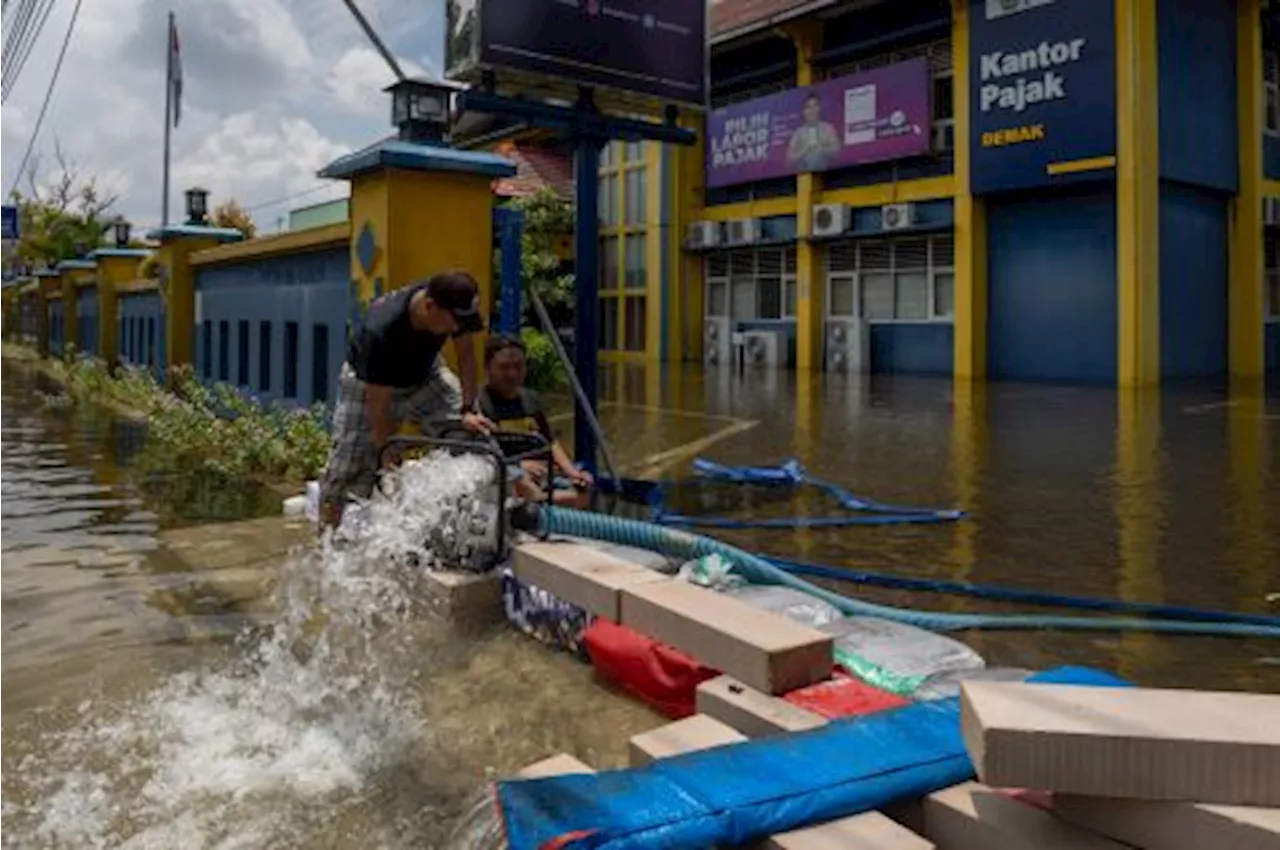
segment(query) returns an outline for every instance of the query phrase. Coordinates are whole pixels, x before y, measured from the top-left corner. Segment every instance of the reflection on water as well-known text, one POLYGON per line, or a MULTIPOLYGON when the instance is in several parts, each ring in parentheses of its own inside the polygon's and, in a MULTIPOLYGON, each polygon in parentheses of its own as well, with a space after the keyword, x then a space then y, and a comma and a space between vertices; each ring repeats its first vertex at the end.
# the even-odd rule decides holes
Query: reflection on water
MULTIPOLYGON (((3 386, 4 840, 7 847, 436 847, 481 780, 564 750, 602 768, 623 763, 626 737, 658 724, 657 717, 595 684, 589 668, 506 629, 460 639, 427 616, 395 619, 389 632, 329 628, 367 620, 382 572, 333 571, 348 562, 311 551, 285 554, 308 539, 307 530, 263 515, 279 503, 260 491, 208 495, 218 505, 206 514, 245 522, 182 528, 194 510, 138 493, 120 472, 121 459, 138 450, 140 431, 77 411, 44 409, 29 378, 6 368, 3 386), (319 621, 335 663, 308 667, 281 628, 309 629, 317 597, 333 609, 319 621)), ((956 388, 950 381, 713 374, 620 368, 605 374, 601 418, 626 469, 680 476, 698 453, 726 464, 768 465, 795 456, 817 473, 884 502, 963 507, 971 519, 955 525, 731 532, 724 536, 750 549, 829 564, 1078 594, 1267 612, 1266 594, 1280 591, 1280 420, 1274 403, 1189 390, 1133 398, 1099 390, 1035 387, 956 388)), ((1259 642, 1138 635, 1037 633, 963 635, 992 664, 1034 667, 1073 662, 1103 666, 1147 684, 1280 690, 1279 648, 1259 642)), ((816 496, 744 490, 682 509, 746 516, 818 515, 832 507, 816 496)), ((840 590, 895 604, 951 610, 1007 610, 986 602, 841 585, 840 590)), ((565 442, 571 445, 571 420, 558 418, 565 442)))

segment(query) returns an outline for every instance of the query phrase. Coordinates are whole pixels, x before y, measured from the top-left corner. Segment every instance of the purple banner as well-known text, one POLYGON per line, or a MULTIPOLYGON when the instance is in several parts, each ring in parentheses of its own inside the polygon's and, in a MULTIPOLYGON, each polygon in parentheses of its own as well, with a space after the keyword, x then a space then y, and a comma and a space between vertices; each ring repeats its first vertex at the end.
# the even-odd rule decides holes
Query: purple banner
POLYGON ((707 157, 706 186, 718 187, 924 154, 930 149, 930 78, 927 59, 919 58, 713 110, 707 117, 706 149, 707 157))

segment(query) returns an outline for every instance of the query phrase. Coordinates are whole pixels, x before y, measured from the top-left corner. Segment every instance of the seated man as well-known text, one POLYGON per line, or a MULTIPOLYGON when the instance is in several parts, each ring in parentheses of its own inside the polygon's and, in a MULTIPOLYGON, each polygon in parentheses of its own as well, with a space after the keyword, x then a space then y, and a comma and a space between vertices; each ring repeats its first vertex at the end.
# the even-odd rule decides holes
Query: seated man
POLYGON ((552 497, 555 504, 572 507, 585 507, 590 503, 587 491, 593 482, 590 473, 577 467, 554 437, 542 406, 534 393, 524 386, 526 374, 526 353, 524 345, 517 339, 502 334, 489 337, 485 347, 484 358, 487 380, 477 399, 477 411, 500 430, 539 434, 551 443, 551 451, 556 469, 563 477, 550 475, 545 462, 531 459, 522 462, 521 475, 515 482, 516 494, 529 501, 545 500, 547 486, 553 487, 552 497))
POLYGON ((327 527, 339 526, 348 498, 370 496, 383 464, 393 464, 397 459, 380 457, 382 446, 402 424, 465 414, 461 423, 470 430, 487 433, 491 424, 478 414, 468 411, 474 392, 474 333, 483 329, 477 283, 467 272, 445 272, 384 295, 372 302, 362 327, 354 332, 340 375, 334 418, 332 451, 320 483, 321 520, 327 527), (452 338, 462 376, 461 382, 440 360, 440 350, 452 338))

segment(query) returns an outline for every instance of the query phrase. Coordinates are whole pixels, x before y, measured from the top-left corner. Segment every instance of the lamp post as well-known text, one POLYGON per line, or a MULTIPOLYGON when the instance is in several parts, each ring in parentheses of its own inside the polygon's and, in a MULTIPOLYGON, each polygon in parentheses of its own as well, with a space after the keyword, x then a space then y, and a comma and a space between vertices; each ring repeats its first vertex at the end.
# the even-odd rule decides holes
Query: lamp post
POLYGON ((444 145, 450 124, 450 103, 452 94, 464 87, 447 82, 406 79, 399 80, 383 90, 391 94, 392 104, 391 114, 392 124, 398 128, 400 140, 419 144, 444 145))
POLYGON ((208 190, 198 187, 193 187, 185 191, 186 211, 189 225, 207 225, 208 208, 207 210, 208 190))

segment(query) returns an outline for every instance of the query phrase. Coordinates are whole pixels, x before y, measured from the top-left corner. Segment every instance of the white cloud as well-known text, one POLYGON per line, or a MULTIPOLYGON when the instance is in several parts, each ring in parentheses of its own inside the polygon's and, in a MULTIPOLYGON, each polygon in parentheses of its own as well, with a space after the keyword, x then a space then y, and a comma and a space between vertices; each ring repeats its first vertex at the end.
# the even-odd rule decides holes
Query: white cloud
MULTIPOLYGON (((268 232, 287 210, 346 193, 346 184, 319 180, 314 173, 329 161, 388 133, 389 102, 382 92, 392 75, 348 13, 334 0, 203 0, 174 4, 182 46, 184 89, 181 125, 172 131, 171 211, 181 210, 181 190, 197 183, 210 190, 213 203, 235 196, 268 232)), ((68 55, 34 150, 34 158, 51 170, 55 140, 81 171, 120 195, 118 209, 144 228, 158 223, 160 209, 166 28, 169 0, 94 0, 83 5, 68 55)), ((44 95, 73 4, 56 5, 19 82, 4 104, 2 125, 4 190, 12 185, 44 95)), ((438 66, 443 3, 437 17, 389 0, 360 0, 361 8, 397 54, 428 57, 429 66, 438 66)), ((423 74, 421 65, 402 59, 407 73, 423 74)))
MULTIPOLYGON (((369 115, 389 115, 389 102, 385 96, 371 96, 395 81, 395 75, 380 54, 374 48, 361 46, 351 48, 344 53, 330 72, 327 79, 327 87, 341 107, 353 113, 369 115)), ((397 62, 406 76, 417 77, 424 75, 424 68, 409 60, 397 56, 397 62)))

